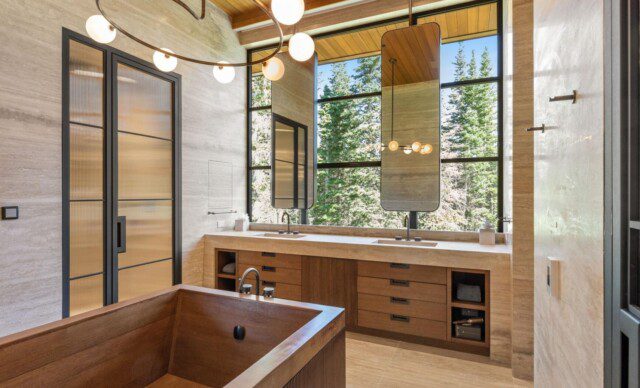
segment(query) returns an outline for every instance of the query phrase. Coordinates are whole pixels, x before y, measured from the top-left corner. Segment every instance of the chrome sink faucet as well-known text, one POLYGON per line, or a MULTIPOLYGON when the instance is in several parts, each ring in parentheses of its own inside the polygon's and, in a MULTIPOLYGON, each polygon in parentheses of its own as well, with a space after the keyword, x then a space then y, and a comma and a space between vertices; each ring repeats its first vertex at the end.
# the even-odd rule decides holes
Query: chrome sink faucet
POLYGON ((284 221, 286 215, 287 221, 287 234, 291 234, 291 222, 289 213, 285 211, 282 216, 281 218, 281 222, 285 222, 284 221))
POLYGON ((250 273, 254 272, 256 276, 256 288, 257 290, 256 295, 260 295, 260 273, 256 268, 250 267, 243 273, 239 280, 239 288, 238 292, 245 294, 251 294, 251 288, 252 288, 250 284, 244 284, 247 277, 250 273))
MULTIPOLYGON (((257 290, 256 295, 260 295, 260 273, 255 267, 251 267, 245 270, 239 281, 239 288, 238 292, 242 294, 249 295, 251 294, 252 286, 249 284, 244 284, 247 276, 254 271, 256 275, 256 286, 257 290)), ((275 291, 275 286, 265 286, 263 289, 263 296, 266 298, 273 298, 275 291)))

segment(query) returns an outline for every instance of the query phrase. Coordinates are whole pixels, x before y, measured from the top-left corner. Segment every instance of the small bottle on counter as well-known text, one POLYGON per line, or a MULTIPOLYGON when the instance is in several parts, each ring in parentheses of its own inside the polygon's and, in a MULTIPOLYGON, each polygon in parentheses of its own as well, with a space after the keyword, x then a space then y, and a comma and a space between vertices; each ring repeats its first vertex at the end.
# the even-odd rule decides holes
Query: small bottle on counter
POLYGON ((483 227, 479 231, 479 241, 480 245, 495 245, 496 235, 495 229, 489 220, 485 220, 483 227))

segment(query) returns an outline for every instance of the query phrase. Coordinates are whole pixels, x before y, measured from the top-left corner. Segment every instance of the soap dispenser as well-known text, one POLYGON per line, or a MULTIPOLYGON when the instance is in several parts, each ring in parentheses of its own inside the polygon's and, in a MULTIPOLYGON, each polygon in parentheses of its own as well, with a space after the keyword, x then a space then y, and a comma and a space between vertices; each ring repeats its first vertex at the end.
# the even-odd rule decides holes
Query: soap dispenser
POLYGON ((479 241, 480 245, 495 245, 496 233, 491 222, 487 219, 481 229, 479 229, 479 241))

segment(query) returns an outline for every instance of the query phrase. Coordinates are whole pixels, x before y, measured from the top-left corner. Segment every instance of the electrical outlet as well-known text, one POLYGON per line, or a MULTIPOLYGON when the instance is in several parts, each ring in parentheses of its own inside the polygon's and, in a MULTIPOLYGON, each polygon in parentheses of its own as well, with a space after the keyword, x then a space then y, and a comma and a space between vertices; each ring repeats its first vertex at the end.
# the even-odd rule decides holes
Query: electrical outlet
POLYGON ((549 257, 547 260, 546 271, 546 283, 549 294, 557 298, 560 298, 560 265, 561 261, 556 258, 549 257))

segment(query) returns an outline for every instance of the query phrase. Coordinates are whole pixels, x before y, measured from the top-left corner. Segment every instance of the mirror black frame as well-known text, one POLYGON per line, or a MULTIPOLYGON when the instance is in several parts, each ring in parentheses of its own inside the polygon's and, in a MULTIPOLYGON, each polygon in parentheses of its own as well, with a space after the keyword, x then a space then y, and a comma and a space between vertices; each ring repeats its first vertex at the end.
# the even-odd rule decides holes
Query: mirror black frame
POLYGON ((308 209, 309 205, 308 186, 308 165, 309 160, 308 151, 308 127, 304 125, 278 114, 272 113, 271 149, 271 206, 278 209, 308 209), (294 195, 292 201, 293 207, 277 207, 276 203, 276 123, 281 123, 294 128, 294 160, 293 183, 293 191, 294 195), (304 172, 304 200, 303 207, 299 206, 300 202, 299 193, 299 180, 298 167, 301 163, 298 163, 299 149, 299 131, 304 130, 304 162, 303 166, 304 172))

